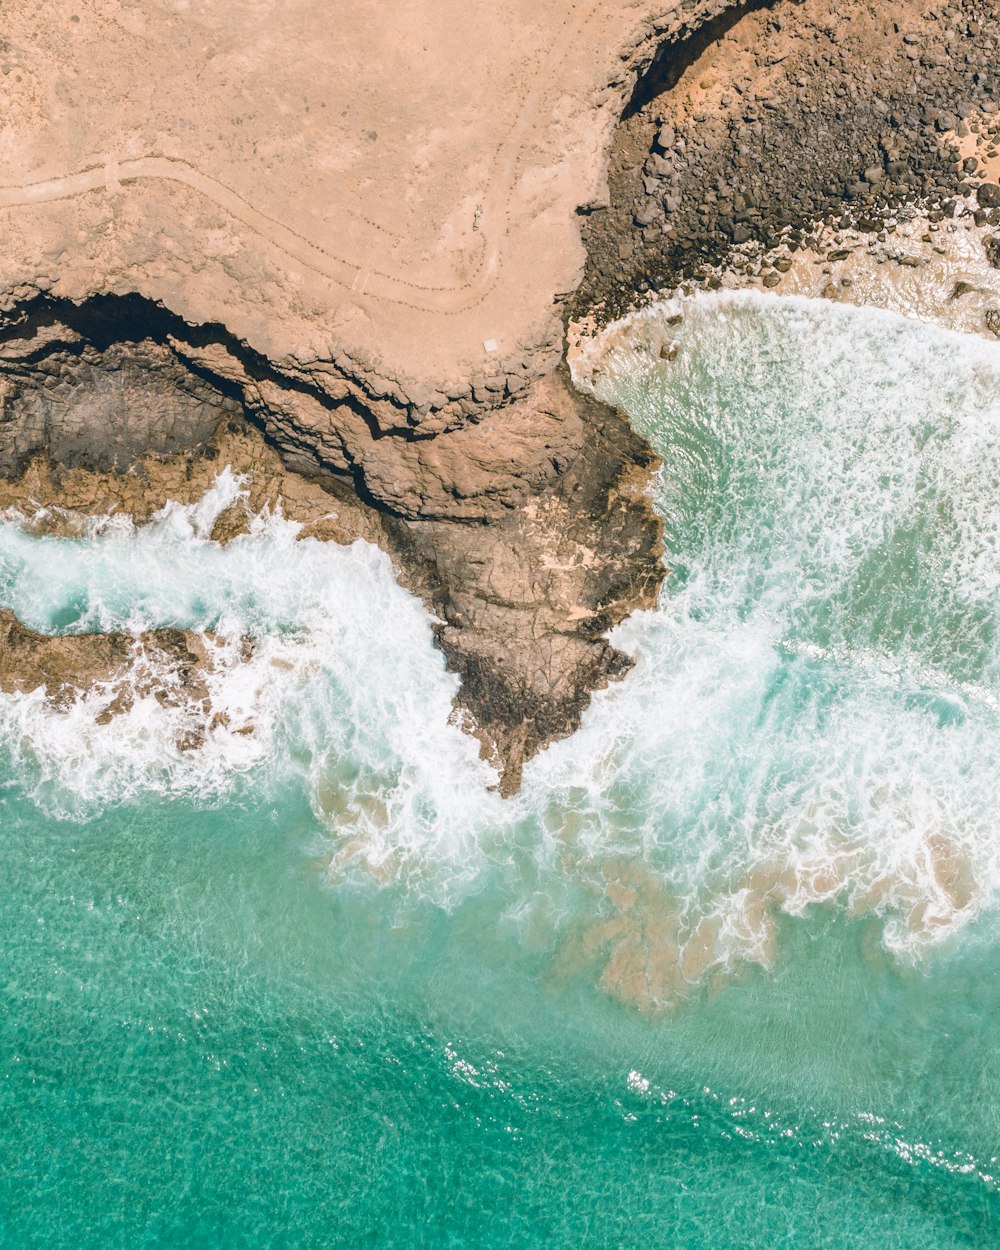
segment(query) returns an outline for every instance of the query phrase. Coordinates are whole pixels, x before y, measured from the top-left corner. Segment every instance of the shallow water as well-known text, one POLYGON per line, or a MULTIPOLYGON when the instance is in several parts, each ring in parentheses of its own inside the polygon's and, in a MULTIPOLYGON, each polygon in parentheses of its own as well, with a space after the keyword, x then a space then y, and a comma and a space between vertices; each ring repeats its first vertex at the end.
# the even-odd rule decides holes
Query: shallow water
POLYGON ((230 714, 198 752, 175 749, 180 711, 141 699, 128 715, 101 727, 102 691, 57 714, 32 695, 0 698, 3 1010, 0 1020, 0 1243, 12 1246, 370 1246, 984 1247, 998 1242, 1000 1094, 997 789, 1000 351, 881 314, 743 296, 695 300, 676 329, 653 313, 601 344, 597 393, 621 403, 666 459, 655 497, 666 519, 670 574, 659 611, 634 617, 615 636, 639 661, 626 681, 598 695, 580 733, 529 765, 523 794, 506 804, 486 789, 493 776, 448 717, 456 684, 432 646, 427 618, 374 549, 295 542, 295 526, 271 516, 224 550, 208 541, 212 518, 240 488, 228 473, 198 509, 173 508, 143 532, 119 520, 72 541, 39 536, 12 520, 0 526, 0 600, 36 629, 63 630, 183 624, 221 637, 212 698, 230 714), (676 361, 660 361, 659 343, 678 338, 676 361))

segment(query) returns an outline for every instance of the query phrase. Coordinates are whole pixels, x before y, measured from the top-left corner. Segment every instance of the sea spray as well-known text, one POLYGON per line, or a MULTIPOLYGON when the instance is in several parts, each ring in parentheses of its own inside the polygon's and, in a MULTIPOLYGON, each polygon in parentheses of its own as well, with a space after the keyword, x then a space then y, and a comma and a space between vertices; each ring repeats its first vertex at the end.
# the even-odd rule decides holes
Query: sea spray
POLYGON ((0 600, 30 627, 53 632, 132 631, 168 625, 210 634, 209 706, 204 711, 205 744, 196 751, 177 750, 178 720, 192 712, 162 705, 151 694, 136 699, 128 713, 98 722, 111 697, 99 687, 85 692, 67 709, 54 709, 38 693, 0 697, 4 742, 23 768, 25 784, 57 811, 86 813, 148 793, 185 793, 213 803, 240 785, 277 786, 296 774, 314 789, 319 805, 334 784, 341 796, 342 824, 358 795, 376 795, 393 816, 402 844, 424 832, 429 853, 435 836, 427 827, 427 804, 444 806, 437 827, 462 827, 446 817, 451 795, 467 790, 483 793, 495 774, 477 760, 476 746, 448 721, 458 681, 446 673, 421 605, 397 585, 387 556, 360 540, 348 548, 297 538, 301 527, 275 513, 254 518, 250 532, 223 547, 209 538, 215 518, 241 496, 239 482, 227 469, 208 496, 192 506, 169 504, 145 527, 135 528, 122 519, 94 521, 88 537, 40 537, 14 518, 0 525, 0 600))
POLYGON ((998 1224, 996 832, 992 809, 997 747, 990 491, 996 356, 892 319, 854 321, 821 306, 706 300, 687 305, 681 332, 650 316, 603 343, 607 386, 666 456, 657 498, 669 525, 671 573, 658 610, 633 617, 615 636, 638 660, 628 678, 597 694, 580 732, 530 763, 521 795, 501 801, 473 742, 451 722, 457 683, 432 645, 429 619, 374 548, 305 542, 280 514, 264 514, 226 548, 210 542, 214 517, 241 493, 229 473, 196 510, 172 506, 144 530, 112 517, 61 541, 12 519, 0 528, 0 602, 49 632, 175 624, 202 632, 213 650, 203 746, 176 750, 176 711, 151 699, 102 724, 103 690, 56 710, 38 692, 0 699, 0 925, 5 1009, 0 1018, 0 1239, 13 1245, 366 1245, 480 1245, 905 1248, 990 1246, 998 1224), (681 340, 676 361, 660 363, 657 335, 681 340))
POLYGON ((361 541, 347 548, 306 540, 279 512, 254 518, 250 533, 221 548, 209 538, 216 516, 241 498, 241 483, 228 469, 199 504, 170 505, 140 530, 119 519, 96 521, 82 538, 40 537, 14 518, 0 526, 0 598, 31 627, 65 632, 178 626, 211 634, 210 702, 198 751, 177 749, 179 711, 140 697, 126 714, 98 724, 108 693, 87 691, 68 709, 53 710, 38 693, 2 700, 2 734, 25 787, 52 811, 81 814, 150 794, 188 794, 206 803, 298 778, 329 841, 321 853, 332 882, 362 876, 408 884, 411 896, 449 909, 486 879, 504 882, 516 924, 547 928, 565 966, 590 967, 605 990, 655 1013, 750 960, 770 968, 779 955, 777 917, 824 904, 879 919, 887 948, 913 958, 993 906, 1000 875, 1000 842, 991 798, 1000 760, 997 617, 1000 449, 1000 354, 996 349, 883 314, 732 295, 689 302, 680 330, 654 308, 592 345, 599 396, 622 405, 665 459, 655 496, 666 522, 671 570, 659 608, 622 625, 614 638, 639 660, 630 677, 596 696, 581 731, 528 765, 523 793, 505 804, 489 789, 495 777, 450 715, 458 684, 433 648, 426 613, 394 580, 388 558, 361 541), (657 346, 667 336, 681 347, 675 360, 662 359, 657 346))
POLYGON ((658 613, 623 625, 615 641, 641 656, 629 690, 597 698, 604 716, 589 718, 584 733, 620 739, 619 709, 647 750, 642 810, 660 814, 642 826, 646 843, 670 832, 669 869, 684 897, 714 878, 718 884, 716 926, 736 926, 761 953, 770 945, 769 905, 797 913, 819 898, 885 918, 884 940, 897 952, 911 951, 945 936, 994 900, 1000 875, 1000 839, 989 795, 998 760, 997 626, 1000 609, 1000 349, 895 317, 800 300, 729 294, 687 302, 680 328, 675 306, 651 309, 592 342, 576 363, 579 381, 624 408, 665 459, 655 496, 666 522, 669 574, 658 613), (681 348, 672 362, 658 350, 668 339, 681 348))

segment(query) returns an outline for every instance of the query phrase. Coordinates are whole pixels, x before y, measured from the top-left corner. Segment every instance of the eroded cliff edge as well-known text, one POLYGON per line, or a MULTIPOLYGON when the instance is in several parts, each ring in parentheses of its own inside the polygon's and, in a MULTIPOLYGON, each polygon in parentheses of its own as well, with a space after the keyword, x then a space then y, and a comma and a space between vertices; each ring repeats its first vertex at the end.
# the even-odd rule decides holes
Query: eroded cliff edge
MULTIPOLYGON (((653 292, 687 281, 712 285, 718 264, 752 268, 768 286, 781 281, 785 255, 811 243, 817 222, 844 223, 882 237, 899 206, 920 200, 941 223, 988 177, 990 120, 996 108, 996 17, 979 4, 854 6, 782 3, 636 5, 613 21, 582 5, 556 37, 564 97, 511 80, 541 121, 513 155, 502 223, 491 166, 473 232, 450 258, 474 276, 463 287, 423 278, 404 299, 361 269, 328 275, 307 235, 267 229, 246 199, 230 201, 187 160, 119 153, 70 182, 53 176, 48 151, 0 195, 9 222, 0 339, 0 501, 45 528, 72 529, 81 516, 126 511, 142 521, 170 498, 193 502, 226 464, 247 477, 249 500, 220 519, 214 536, 225 542, 266 504, 281 505, 309 536, 344 542, 362 536, 390 552, 401 579, 429 605, 439 646, 462 679, 459 714, 500 769, 503 792, 516 790, 525 760, 577 726, 592 690, 625 673, 632 661, 607 642, 606 631, 636 608, 653 605, 663 574, 659 522, 645 493, 654 458, 621 417, 575 391, 561 362, 561 317, 618 314, 653 292), (954 159, 970 123, 985 137, 984 162, 954 159), (581 62, 570 37, 584 32, 605 40, 581 62), (289 260, 314 271, 302 280, 277 269, 289 260), (339 295, 318 293, 317 272, 339 295), (603 189, 610 141, 610 193, 603 189), (386 351, 373 350, 382 326, 386 351)), ((59 698, 58 664, 95 675, 121 671, 126 641, 93 638, 89 669, 80 649, 10 631, 0 687, 17 690, 39 673, 59 698)), ((83 7, 97 30, 122 18, 156 22, 155 6, 107 2, 83 7)), ((197 646, 147 640, 166 655, 186 651, 180 685, 199 698, 197 646)), ((347 231, 360 252, 377 258, 389 245, 370 218, 377 240, 347 231)), ((25 76, 8 39, 17 104, 25 76)), ((301 187, 305 209, 315 209, 316 195, 301 187)))
MULTIPOLYGON (((575 392, 563 366, 529 384, 516 400, 434 433, 393 423, 395 413, 364 404, 352 388, 334 379, 322 387, 282 370, 217 326, 192 326, 142 297, 99 296, 79 304, 42 294, 8 308, 0 337, 0 506, 13 509, 47 531, 74 531, 82 517, 126 512, 141 523, 169 499, 194 503, 224 466, 246 477, 250 496, 219 519, 213 536, 226 542, 267 504, 303 524, 302 536, 344 542, 365 537, 390 553, 402 581, 422 597, 434 616, 434 632, 451 668, 460 674, 463 718, 499 770, 504 793, 518 788, 522 764, 550 740, 574 729, 593 689, 626 672, 632 662, 603 636, 637 606, 652 606, 662 575, 659 523, 644 490, 654 459, 621 415, 575 392)), ((95 673, 121 651, 95 639, 95 673)), ((18 663, 10 662, 0 688, 19 688, 18 663)), ((52 642, 54 673, 66 648, 52 642)))
MULTIPOLYGON (((240 0, 165 7, 154 0, 59 0, 46 8, 13 0, 0 49, 5 120, 0 139, 0 383, 0 467, 5 502, 44 527, 74 527, 80 515, 125 510, 142 520, 168 498, 193 499, 225 464, 249 478, 249 508, 278 502, 315 537, 373 540, 390 553, 402 580, 425 599, 448 664, 461 675, 461 717, 499 767, 504 793, 517 788, 524 759, 577 724, 591 692, 631 664, 603 635, 634 608, 652 604, 662 575, 658 521, 643 491, 654 460, 622 418, 572 391, 562 359, 561 302, 577 285, 584 263, 576 208, 605 202, 606 142, 633 80, 665 31, 679 37, 725 7, 725 0, 683 0, 672 5, 510 0, 489 7, 452 0, 386 14, 382 5, 287 3, 278 14, 240 0)), ((234 534, 246 518, 229 516, 216 536, 234 534)))

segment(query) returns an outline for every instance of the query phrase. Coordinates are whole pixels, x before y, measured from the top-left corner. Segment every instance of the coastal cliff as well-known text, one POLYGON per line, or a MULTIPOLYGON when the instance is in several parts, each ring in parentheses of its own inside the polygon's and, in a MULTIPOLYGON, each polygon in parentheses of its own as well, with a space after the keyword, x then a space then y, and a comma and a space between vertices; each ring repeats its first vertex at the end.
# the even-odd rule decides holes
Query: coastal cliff
MULTIPOLYGON (((348 123, 321 118, 321 109, 360 98, 358 83, 307 87, 309 115, 279 195, 272 176, 285 136, 275 110, 222 111, 222 92, 235 84, 231 42, 244 50, 238 97, 274 50, 275 32, 233 32, 235 10, 162 22, 154 6, 109 3, 56 7, 72 37, 56 50, 28 4, 15 4, 4 53, 11 106, 0 201, 6 232, 0 268, 0 501, 38 525, 70 533, 82 517, 124 512, 143 522, 169 499, 193 503, 226 465, 247 478, 247 499, 218 521, 214 537, 226 542, 265 506, 282 508, 308 538, 375 541, 433 614, 436 639, 460 682, 459 712, 512 794, 531 755, 577 727, 591 691, 626 673, 632 662, 604 636, 633 610, 654 605, 663 575, 660 523, 645 492, 657 460, 623 417, 574 389, 562 357, 566 324, 608 321, 661 291, 717 284, 720 266, 779 288, 793 255, 816 247, 824 226, 885 238, 900 210, 919 205, 933 227, 968 212, 984 230, 1000 223, 996 176, 1000 18, 983 4, 868 6, 694 3, 631 6, 613 14, 586 7, 504 5, 546 53, 530 75, 512 52, 488 68, 503 89, 475 115, 491 160, 472 160, 457 129, 432 142, 441 104, 406 104, 442 83, 459 95, 452 64, 441 58, 392 89, 413 130, 406 144, 384 100, 348 123), (191 52, 168 62, 165 99, 149 100, 148 135, 106 110, 94 76, 116 48, 129 51, 116 73, 135 76, 165 44, 191 52), (188 113, 193 46, 201 36, 214 42, 217 80, 203 111, 223 127, 221 145, 188 113), (332 173, 319 156, 331 133, 342 138, 340 164, 332 173), (267 177, 254 187, 254 155, 264 151, 267 177), (385 193, 400 185, 404 201, 388 214, 385 193)), ((55 693, 89 667, 108 676, 124 643, 76 638, 64 682, 52 676, 68 652, 53 641, 44 683, 55 693)), ((301 67, 283 58, 268 84, 270 95, 301 82, 301 67)), ((482 56, 476 17, 456 4, 471 61, 482 56)), ((45 643, 34 637, 19 653, 34 674, 45 643)), ((334 28, 314 33, 318 58, 333 57, 334 28)), ((193 642, 183 680, 197 687, 199 659, 193 642)))

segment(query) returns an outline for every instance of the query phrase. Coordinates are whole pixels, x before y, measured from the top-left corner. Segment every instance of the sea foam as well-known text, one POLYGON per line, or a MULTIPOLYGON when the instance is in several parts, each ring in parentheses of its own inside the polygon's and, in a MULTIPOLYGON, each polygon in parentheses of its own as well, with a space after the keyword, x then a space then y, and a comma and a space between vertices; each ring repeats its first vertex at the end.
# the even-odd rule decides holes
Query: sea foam
POLYGON ((655 496, 666 522, 670 573, 658 613, 625 623, 614 640, 641 657, 627 690, 606 698, 584 728, 612 750, 630 734, 644 791, 636 806, 649 813, 635 839, 679 901, 679 931, 698 940, 697 964, 738 951, 766 962, 773 958, 776 910, 798 913, 820 900, 881 918, 885 945, 910 955, 948 936, 995 902, 1000 875, 1000 831, 990 795, 1000 758, 997 629, 1000 606, 1000 348, 886 314, 773 297, 728 295, 686 301, 679 330, 676 306, 653 308, 590 343, 578 362, 578 381, 623 408, 665 459, 655 496), (659 347, 668 340, 681 346, 675 361, 661 360, 659 347))
POLYGON ((550 944, 560 969, 590 969, 608 991, 656 1012, 710 980, 777 959, 780 921, 823 905, 874 919, 885 950, 915 959, 995 907, 1000 872, 994 780, 1000 771, 1000 678, 997 634, 1000 581, 1000 349, 893 317, 805 301, 731 295, 686 301, 682 327, 667 324, 674 307, 654 308, 592 342, 577 362, 580 384, 622 407, 665 459, 654 497, 665 518, 670 572, 659 607, 619 626, 613 641, 638 658, 628 678, 597 694, 579 732, 528 764, 522 793, 505 803, 490 788, 497 778, 453 720, 457 681, 433 647, 428 613, 396 583, 388 557, 362 541, 346 548, 305 539, 280 513, 254 517, 249 533, 222 547, 209 539, 215 517, 241 496, 241 482, 228 471, 196 506, 171 505, 140 530, 121 518, 93 522, 79 539, 40 537, 22 517, 0 523, 0 600, 33 628, 57 632, 180 626, 207 634, 213 658, 203 746, 178 750, 178 718, 195 714, 140 697, 126 714, 98 724, 108 693, 97 688, 57 711, 37 693, 0 698, 0 738, 21 785, 50 810, 76 817, 148 794, 186 793, 211 804, 260 788, 302 785, 317 817, 317 843, 331 884, 364 878, 446 907, 489 877, 501 885, 510 923, 550 944), (666 339, 681 345, 674 362, 659 357, 666 339))
POLYGON ((85 538, 38 537, 28 518, 0 523, 0 599, 29 627, 48 632, 131 631, 170 625, 208 635, 210 706, 202 714, 205 743, 198 750, 180 751, 175 743, 193 709, 165 706, 149 694, 103 725, 96 718, 111 702, 108 688, 85 690, 69 707, 53 708, 40 692, 0 696, 0 730, 6 750, 15 760, 20 782, 53 812, 81 815, 149 793, 183 793, 211 803, 232 796, 241 784, 277 787, 298 776, 308 786, 320 812, 325 804, 338 814, 329 823, 368 834, 364 853, 373 861, 389 853, 390 826, 404 845, 420 835, 428 852, 440 827, 462 828, 450 815, 452 796, 470 790, 483 794, 496 774, 477 759, 476 745, 449 722, 457 683, 433 648, 428 616, 417 600, 397 584, 388 557, 364 541, 345 547, 299 538, 300 527, 277 513, 253 517, 249 533, 222 547, 209 538, 215 518, 242 494, 239 480, 227 469, 206 497, 192 506, 170 504, 141 529, 120 518, 95 520, 85 538), (376 800, 386 819, 370 818, 376 800), (440 811, 433 831, 429 826, 431 809, 440 811))

